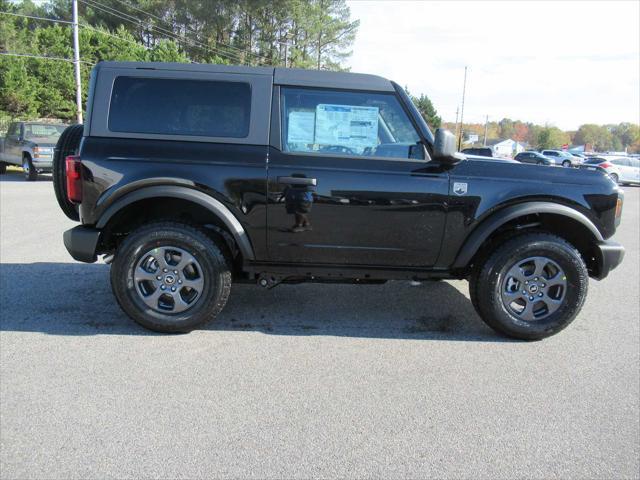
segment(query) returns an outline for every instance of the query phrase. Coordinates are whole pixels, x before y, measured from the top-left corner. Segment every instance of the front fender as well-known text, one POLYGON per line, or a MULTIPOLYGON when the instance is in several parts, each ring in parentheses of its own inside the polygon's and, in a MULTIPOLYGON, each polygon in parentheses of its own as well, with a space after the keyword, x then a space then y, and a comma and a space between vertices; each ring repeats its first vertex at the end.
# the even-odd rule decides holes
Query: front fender
POLYGON ((534 214, 552 214, 561 215, 571 219, 577 221, 587 228, 592 233, 594 242, 604 242, 602 235, 595 225, 590 219, 580 212, 565 205, 549 202, 526 202, 526 203, 510 206, 496 212, 491 215, 475 228, 463 244, 451 268, 454 269, 461 269, 466 267, 484 242, 493 232, 506 223, 519 217, 534 214))

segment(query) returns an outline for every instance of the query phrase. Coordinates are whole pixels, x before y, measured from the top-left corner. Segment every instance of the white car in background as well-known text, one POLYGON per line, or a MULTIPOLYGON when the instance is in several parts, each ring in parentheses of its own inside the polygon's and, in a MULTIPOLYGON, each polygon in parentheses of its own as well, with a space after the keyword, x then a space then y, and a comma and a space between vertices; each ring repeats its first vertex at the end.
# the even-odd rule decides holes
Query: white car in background
POLYGON ((594 170, 599 168, 605 171, 616 183, 623 184, 633 184, 640 185, 640 159, 628 157, 596 156, 598 157, 592 157, 585 161, 581 168, 593 169, 594 170))
POLYGON ((576 167, 583 163, 583 159, 579 157, 573 155, 567 151, 563 150, 542 150, 540 153, 554 162, 556 165, 564 167, 576 167))

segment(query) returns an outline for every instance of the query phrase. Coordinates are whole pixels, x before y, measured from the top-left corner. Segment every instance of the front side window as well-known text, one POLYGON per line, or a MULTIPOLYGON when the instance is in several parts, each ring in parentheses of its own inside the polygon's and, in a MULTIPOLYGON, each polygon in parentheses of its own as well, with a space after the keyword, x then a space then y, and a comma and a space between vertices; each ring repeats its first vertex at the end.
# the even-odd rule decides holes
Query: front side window
POLYGON ((363 156, 410 159, 424 159, 423 149, 417 146, 420 138, 409 118, 396 97, 392 94, 322 90, 317 89, 283 88, 281 98, 282 112, 282 144, 284 152, 298 152, 334 155, 363 156))
POLYGON ((121 77, 116 78, 113 87, 108 122, 109 130, 116 132, 239 138, 247 137, 249 133, 251 98, 251 88, 248 83, 200 80, 151 78, 147 77, 121 77))

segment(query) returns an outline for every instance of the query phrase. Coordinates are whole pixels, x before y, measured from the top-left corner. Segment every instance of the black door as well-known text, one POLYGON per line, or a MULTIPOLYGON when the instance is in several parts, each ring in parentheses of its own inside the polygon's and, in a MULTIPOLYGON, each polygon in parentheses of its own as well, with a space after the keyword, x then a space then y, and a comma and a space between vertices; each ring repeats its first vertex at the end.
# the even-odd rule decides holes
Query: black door
POLYGON ((283 88, 280 99, 282 151, 271 147, 268 170, 268 247, 270 260, 278 262, 398 266, 431 266, 436 262, 444 228, 446 199, 448 194, 448 176, 439 165, 424 158, 424 152, 413 124, 395 94, 289 88, 283 88))

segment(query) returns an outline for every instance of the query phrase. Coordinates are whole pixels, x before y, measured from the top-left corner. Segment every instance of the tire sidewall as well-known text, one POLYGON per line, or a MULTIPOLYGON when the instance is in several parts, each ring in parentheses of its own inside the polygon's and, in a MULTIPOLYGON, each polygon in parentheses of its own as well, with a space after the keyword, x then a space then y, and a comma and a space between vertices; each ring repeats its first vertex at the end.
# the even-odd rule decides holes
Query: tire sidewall
POLYGON ((231 275, 221 253, 211 251, 216 247, 197 235, 166 227, 162 229, 131 234, 120 247, 111 270, 112 287, 121 306, 136 322, 149 329, 165 332, 188 332, 206 322, 221 310, 220 299, 224 297, 225 283, 229 281, 226 277, 231 275), (146 305, 137 292, 134 280, 134 270, 141 257, 154 248, 163 246, 174 246, 189 252, 199 262, 204 279, 205 286, 195 305, 187 310, 176 314, 158 312, 146 305))
POLYGON ((508 335, 524 339, 540 339, 554 334, 568 326, 580 310, 586 297, 588 286, 588 276, 582 259, 565 244, 547 240, 541 239, 499 254, 482 274, 480 281, 489 282, 490 299, 480 299, 481 310, 482 308, 494 322, 487 322, 491 326, 508 335), (505 276, 510 268, 519 261, 533 256, 543 256, 557 263, 564 272, 567 278, 567 286, 562 305, 553 313, 544 319, 527 322, 522 320, 507 309, 502 300, 501 292, 505 276))

